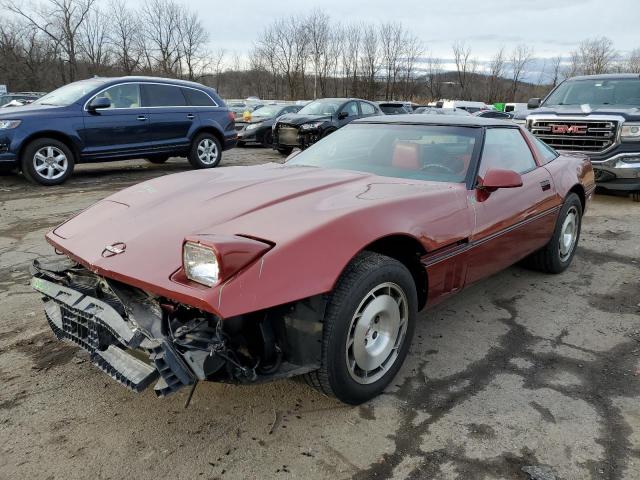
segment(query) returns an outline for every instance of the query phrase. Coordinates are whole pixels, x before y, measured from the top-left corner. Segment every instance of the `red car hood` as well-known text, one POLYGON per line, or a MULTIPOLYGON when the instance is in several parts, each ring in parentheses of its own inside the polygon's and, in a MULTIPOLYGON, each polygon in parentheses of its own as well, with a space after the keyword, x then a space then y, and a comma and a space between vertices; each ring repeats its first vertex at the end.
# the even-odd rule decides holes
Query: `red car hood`
POLYGON ((373 206, 403 201, 415 196, 439 196, 453 193, 450 184, 434 182, 415 182, 351 171, 267 164, 253 167, 232 167, 195 171, 161 177, 123 190, 97 203, 61 225, 47 235, 48 240, 57 248, 101 274, 127 282, 161 295, 171 296, 171 275, 180 268, 182 243, 185 237, 202 234, 245 235, 270 241, 278 247, 315 232, 320 226, 373 206), (121 243, 127 246, 123 254, 103 256, 104 247, 121 243))

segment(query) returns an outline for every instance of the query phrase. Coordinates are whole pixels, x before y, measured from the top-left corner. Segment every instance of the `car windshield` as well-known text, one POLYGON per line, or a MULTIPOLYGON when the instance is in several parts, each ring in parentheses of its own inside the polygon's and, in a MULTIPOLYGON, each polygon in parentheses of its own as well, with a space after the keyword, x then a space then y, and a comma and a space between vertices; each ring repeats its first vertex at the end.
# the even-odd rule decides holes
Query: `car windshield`
POLYGON ((64 106, 70 105, 78 101, 87 94, 91 92, 104 83, 102 80, 86 80, 69 84, 59 88, 45 95, 34 102, 34 104, 64 106))
POLYGON ((351 124, 339 130, 305 150, 289 161, 286 165, 301 165, 352 170, 384 176, 410 179, 460 183, 466 180, 470 162, 479 143, 480 129, 471 127, 423 125, 365 124, 351 124))
POLYGON ((319 101, 314 101, 308 104, 299 111, 298 113, 302 115, 332 115, 336 113, 341 103, 337 101, 325 100, 321 100, 319 101))
POLYGON ((283 107, 279 105, 272 105, 268 106, 264 106, 257 109, 253 112, 253 117, 263 117, 268 118, 272 117, 276 115, 281 111, 283 107))
POLYGON ((580 105, 586 104, 593 105, 606 105, 627 106, 640 107, 640 78, 627 78, 625 79, 586 79, 582 80, 568 81, 562 84, 553 92, 549 96, 544 103, 545 106, 580 105))

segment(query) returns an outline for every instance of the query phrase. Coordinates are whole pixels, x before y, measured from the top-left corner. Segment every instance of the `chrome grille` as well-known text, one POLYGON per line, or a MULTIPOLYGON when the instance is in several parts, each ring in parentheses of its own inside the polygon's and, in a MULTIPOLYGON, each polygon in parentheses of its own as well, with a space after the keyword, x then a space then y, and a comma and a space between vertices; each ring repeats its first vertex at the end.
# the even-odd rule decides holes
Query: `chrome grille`
POLYGON ((555 149, 569 151, 589 153, 600 153, 611 147, 616 141, 618 122, 609 120, 558 120, 533 119, 529 127, 534 135, 555 149))

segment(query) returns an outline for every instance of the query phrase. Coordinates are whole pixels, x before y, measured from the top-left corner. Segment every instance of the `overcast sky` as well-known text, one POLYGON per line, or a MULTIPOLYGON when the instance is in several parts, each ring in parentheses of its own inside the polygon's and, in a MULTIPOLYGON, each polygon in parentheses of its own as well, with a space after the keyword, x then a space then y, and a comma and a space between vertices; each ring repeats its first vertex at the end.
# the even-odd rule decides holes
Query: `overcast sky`
POLYGON ((346 23, 364 21, 377 23, 392 20, 401 22, 423 40, 428 50, 440 57, 450 57, 450 46, 455 41, 465 41, 473 47, 474 55, 481 59, 490 57, 501 45, 512 47, 519 43, 531 44, 538 57, 551 57, 566 53, 584 38, 604 35, 613 39, 617 49, 623 52, 640 46, 640 0, 321 0, 245 0, 239 1, 180 0, 200 13, 204 24, 210 30, 212 47, 234 50, 243 55, 248 51, 264 25, 275 18, 291 14, 303 14, 316 7, 322 8, 335 19, 346 23))

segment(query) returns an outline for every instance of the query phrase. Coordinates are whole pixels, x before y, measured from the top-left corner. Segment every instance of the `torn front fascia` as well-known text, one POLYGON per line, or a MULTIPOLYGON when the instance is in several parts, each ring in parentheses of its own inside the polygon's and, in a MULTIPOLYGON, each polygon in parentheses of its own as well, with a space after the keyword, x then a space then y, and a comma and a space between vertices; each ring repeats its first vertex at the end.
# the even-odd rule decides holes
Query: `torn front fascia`
POLYGON ((90 353, 93 363, 121 383, 135 391, 140 391, 156 380, 155 391, 158 396, 165 396, 199 379, 235 383, 255 383, 299 375, 319 368, 321 359, 322 327, 326 298, 320 295, 262 312, 221 320, 214 316, 191 307, 154 297, 139 289, 96 275, 63 256, 53 261, 35 261, 32 268, 34 288, 44 295, 46 317, 57 338, 74 342, 90 353), (146 353, 150 359, 146 362, 131 354, 131 350, 146 353))
POLYGON ((176 391, 183 386, 193 384, 197 378, 171 343, 164 338, 151 336, 158 333, 161 312, 150 299, 143 303, 133 302, 134 310, 124 304, 106 281, 65 258, 58 258, 52 261, 34 261, 32 268, 32 287, 44 296, 46 319, 57 338, 73 342, 89 352, 93 363, 120 383, 138 393, 157 380, 154 390, 158 396, 165 396, 176 391), (148 363, 129 353, 126 349, 137 350, 147 353, 152 363, 148 363), (135 311, 135 319, 127 313, 131 311, 135 311))

